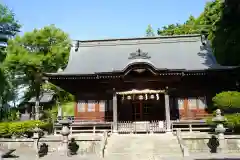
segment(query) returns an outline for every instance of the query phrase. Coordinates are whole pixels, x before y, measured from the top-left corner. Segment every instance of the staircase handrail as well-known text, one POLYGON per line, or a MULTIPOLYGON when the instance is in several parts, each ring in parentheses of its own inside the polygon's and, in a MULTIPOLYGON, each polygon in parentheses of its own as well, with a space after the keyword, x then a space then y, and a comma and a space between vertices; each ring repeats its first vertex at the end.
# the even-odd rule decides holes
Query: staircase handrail
POLYGON ((177 129, 176 134, 177 139, 181 149, 182 153, 184 157, 189 156, 189 152, 188 148, 184 145, 181 137, 181 130, 179 129, 177 129))
POLYGON ((101 157, 104 158, 104 154, 106 145, 107 144, 108 132, 106 131, 103 132, 103 137, 101 145, 101 150, 100 148, 101 152, 101 157))

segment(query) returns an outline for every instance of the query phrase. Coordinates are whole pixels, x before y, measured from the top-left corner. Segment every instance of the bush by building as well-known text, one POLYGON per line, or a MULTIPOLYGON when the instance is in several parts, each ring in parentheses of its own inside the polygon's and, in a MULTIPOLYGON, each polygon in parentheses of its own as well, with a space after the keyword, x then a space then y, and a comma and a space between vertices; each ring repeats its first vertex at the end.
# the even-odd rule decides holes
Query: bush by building
POLYGON ((35 128, 38 124, 38 127, 42 129, 43 131, 47 131, 51 130, 52 126, 53 125, 47 122, 40 121, 34 120, 28 120, 30 121, 26 121, 8 122, 4 122, 0 123, 0 137, 11 137, 13 136, 20 137, 22 136, 31 134, 34 127, 35 128))

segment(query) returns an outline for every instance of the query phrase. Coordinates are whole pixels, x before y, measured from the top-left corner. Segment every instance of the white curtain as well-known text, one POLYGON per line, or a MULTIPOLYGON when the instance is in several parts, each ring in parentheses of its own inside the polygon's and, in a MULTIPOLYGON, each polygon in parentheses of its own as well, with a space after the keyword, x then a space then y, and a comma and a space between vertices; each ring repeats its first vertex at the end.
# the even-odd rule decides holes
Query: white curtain
POLYGON ((85 112, 85 108, 86 102, 84 101, 79 101, 77 104, 77 112, 85 112))
POLYGON ((88 112, 95 112, 95 107, 96 101, 94 100, 88 100, 88 112))
POLYGON ((178 107, 179 109, 183 109, 184 107, 184 99, 182 98, 178 98, 177 101, 178 107))
POLYGON ((205 109, 207 106, 206 101, 206 97, 199 97, 198 100, 199 109, 205 109))
POLYGON ((105 112, 106 105, 106 101, 105 100, 101 100, 100 102, 99 100, 99 111, 101 112, 105 112))
POLYGON ((197 109, 197 98, 195 97, 189 97, 188 100, 188 105, 189 109, 197 109))

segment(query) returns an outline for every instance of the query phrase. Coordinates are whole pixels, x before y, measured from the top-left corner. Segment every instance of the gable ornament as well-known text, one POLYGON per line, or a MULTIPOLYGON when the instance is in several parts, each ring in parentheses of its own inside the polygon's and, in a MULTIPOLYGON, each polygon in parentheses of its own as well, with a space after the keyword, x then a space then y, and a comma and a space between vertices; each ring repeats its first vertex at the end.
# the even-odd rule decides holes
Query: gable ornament
POLYGON ((138 49, 134 52, 130 53, 130 54, 128 58, 129 59, 150 59, 151 58, 148 54, 147 52, 144 52, 140 49, 138 49))

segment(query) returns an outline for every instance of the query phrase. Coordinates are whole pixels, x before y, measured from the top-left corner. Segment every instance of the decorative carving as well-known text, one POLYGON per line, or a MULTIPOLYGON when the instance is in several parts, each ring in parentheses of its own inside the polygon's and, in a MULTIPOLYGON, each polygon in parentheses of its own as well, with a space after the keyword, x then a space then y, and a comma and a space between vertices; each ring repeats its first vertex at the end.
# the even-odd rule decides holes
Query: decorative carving
POLYGON ((150 59, 151 58, 148 54, 147 52, 143 52, 141 49, 137 49, 137 51, 132 53, 130 53, 130 55, 128 59, 150 59))

